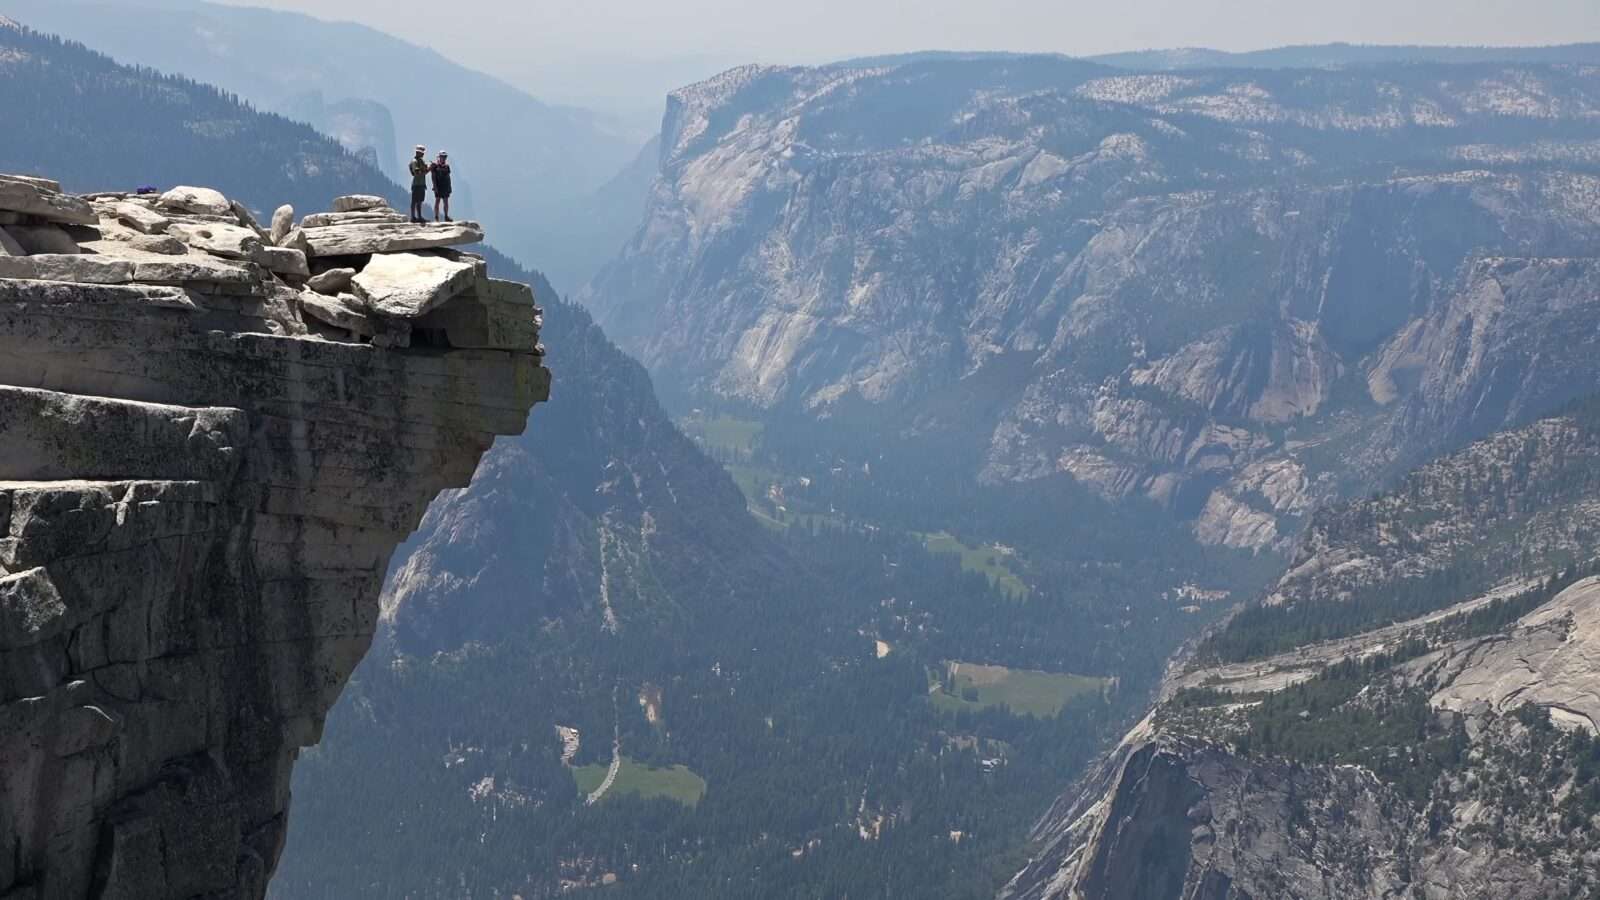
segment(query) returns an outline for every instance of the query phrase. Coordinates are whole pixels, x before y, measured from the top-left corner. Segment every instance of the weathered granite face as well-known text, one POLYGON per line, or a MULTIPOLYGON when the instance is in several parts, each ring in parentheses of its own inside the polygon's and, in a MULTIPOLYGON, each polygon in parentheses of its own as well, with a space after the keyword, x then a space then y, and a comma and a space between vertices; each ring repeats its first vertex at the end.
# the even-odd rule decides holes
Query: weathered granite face
MULTIPOLYGON (((164 197, 62 195, 51 181, 0 177, 0 229, 68 225, 82 255, 12 258, 0 276, 0 898, 261 898, 282 846, 292 764, 300 748, 318 741, 325 715, 371 642, 387 560, 440 490, 465 485, 496 435, 521 433, 531 406, 549 395, 532 292, 525 286, 489 280, 479 259, 446 249, 411 249, 445 256, 467 275, 422 288, 434 303, 420 319, 355 303, 345 327, 306 314, 307 279, 330 268, 364 269, 372 260, 358 255, 272 269, 255 256, 285 240, 288 213, 273 217, 280 242, 205 189, 185 188, 164 197), (143 250, 153 234, 184 243, 179 256, 143 250)), ((346 243, 359 243, 364 226, 380 244, 390 233, 356 223, 338 225, 346 243)), ((406 243, 459 240, 448 235, 413 235, 406 243)))

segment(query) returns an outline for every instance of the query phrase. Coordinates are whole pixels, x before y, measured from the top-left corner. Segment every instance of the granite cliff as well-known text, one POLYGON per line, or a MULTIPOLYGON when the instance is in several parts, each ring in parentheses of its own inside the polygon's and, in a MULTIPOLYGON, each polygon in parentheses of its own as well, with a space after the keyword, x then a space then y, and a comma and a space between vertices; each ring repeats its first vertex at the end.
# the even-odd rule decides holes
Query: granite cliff
POLYGON ((1591 249, 1600 233, 1594 206, 1594 69, 1533 63, 1134 73, 1056 57, 930 58, 804 69, 745 67, 673 93, 664 125, 659 175, 637 235, 585 295, 601 324, 684 405, 731 405, 763 420, 958 449, 960 477, 991 487, 1069 477, 1114 501, 1148 499, 1176 512, 1205 544, 1288 550, 1309 509, 1490 432, 1550 412, 1595 374, 1591 249))
POLYGON ((490 278, 483 258, 454 248, 483 238, 474 223, 413 226, 378 197, 338 197, 332 211, 302 217, 283 206, 262 226, 251 211, 208 188, 177 188, 165 193, 69 195, 46 179, 0 175, 0 898, 261 897, 283 845, 292 765, 300 748, 318 741, 325 716, 372 640, 388 559, 441 489, 465 486, 496 435, 521 434, 532 405, 548 397, 550 379, 537 338, 541 315, 527 286, 490 278))
POLYGON ((1413 472, 1390 491, 1316 512, 1284 576, 1262 601, 1247 607, 1175 661, 1155 709, 1038 825, 1034 857, 1001 894, 1006 898, 1338 898, 1593 897, 1600 891, 1593 874, 1600 855, 1600 741, 1600 579, 1592 559, 1600 521, 1600 408, 1591 400, 1559 416, 1491 436, 1413 472))

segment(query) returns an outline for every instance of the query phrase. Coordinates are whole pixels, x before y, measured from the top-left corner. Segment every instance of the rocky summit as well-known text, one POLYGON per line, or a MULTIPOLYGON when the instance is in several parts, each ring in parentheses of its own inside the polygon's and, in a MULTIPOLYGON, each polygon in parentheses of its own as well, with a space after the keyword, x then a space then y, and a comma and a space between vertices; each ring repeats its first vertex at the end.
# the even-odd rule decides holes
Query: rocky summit
POLYGON ((162 193, 69 194, 47 178, 0 176, 0 897, 10 900, 53 898, 262 897, 284 841, 291 766, 301 748, 318 741, 325 716, 372 640, 388 559, 441 489, 465 486, 496 435, 521 434, 532 406, 548 397, 550 380, 538 341, 541 313, 528 286, 490 278, 483 258, 456 248, 484 237, 475 223, 412 225, 376 197, 338 198, 330 211, 300 219, 286 206, 260 224, 254 213, 213 189, 181 186, 162 193))

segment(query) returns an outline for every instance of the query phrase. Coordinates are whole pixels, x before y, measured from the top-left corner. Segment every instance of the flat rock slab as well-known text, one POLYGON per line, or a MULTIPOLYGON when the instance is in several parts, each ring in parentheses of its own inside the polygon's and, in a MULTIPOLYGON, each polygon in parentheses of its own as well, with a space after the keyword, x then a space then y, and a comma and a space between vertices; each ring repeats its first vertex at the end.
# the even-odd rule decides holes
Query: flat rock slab
POLYGON ((0 175, 0 180, 13 181, 31 185, 55 193, 61 193, 63 188, 60 182, 55 180, 41 177, 15 174, 0 175))
POLYGON ((310 273, 305 253, 297 249, 272 246, 264 246, 257 251, 253 260, 266 269, 279 274, 303 278, 309 277, 310 273))
POLYGON ((390 209, 389 203, 384 197, 373 195, 345 195, 334 199, 332 205, 333 212, 342 213, 380 209, 390 209))
POLYGON ((312 257, 394 253, 403 251, 447 247, 483 241, 484 232, 475 222, 425 225, 394 223, 351 224, 303 229, 312 257))
POLYGON ((175 287, 157 287, 138 285, 108 285, 76 284, 53 281, 23 280, 0 278, 0 304, 36 303, 47 306, 56 305, 101 305, 120 304, 138 306, 151 306, 197 312, 204 309, 183 290, 175 287))
POLYGON ((53 222, 90 225, 97 222, 98 218, 89 202, 80 198, 64 194, 47 186, 54 183, 39 179, 30 179, 13 176, 0 176, 0 209, 35 216, 53 222))
POLYGON ((150 250, 140 247, 137 242, 101 241, 87 246, 97 254, 86 258, 127 261, 134 266, 133 282, 176 285, 188 283, 213 284, 256 285, 260 280, 260 272, 246 263, 228 261, 191 248, 176 239, 168 236, 179 248, 177 253, 150 250))
POLYGON ((222 193, 210 188, 186 186, 178 186, 161 195, 159 205, 164 208, 184 212, 217 216, 233 216, 232 204, 222 193))
POLYGON ((365 268, 352 279, 353 290, 371 312, 381 315, 415 319, 453 297, 471 288, 478 280, 478 268, 472 261, 457 261, 440 256, 409 253, 393 253, 374 256, 365 268))
POLYGON ((113 207, 116 220, 129 227, 146 234, 158 234, 164 232, 171 223, 171 220, 145 205, 131 201, 120 201, 113 207))
POLYGON ((183 256, 189 253, 189 246, 180 239, 169 235, 142 234, 133 237, 128 242, 129 247, 140 251, 170 256, 183 256))
POLYGON ((74 254, 40 254, 22 257, 0 256, 0 278, 8 278, 70 282, 89 284, 125 284, 135 281, 135 265, 129 261, 92 255, 74 254))
POLYGON ((360 309, 360 301, 352 296, 329 296, 313 291, 306 291, 299 296, 303 313, 331 326, 345 329, 357 334, 370 336, 376 333, 378 328, 374 321, 360 309))
POLYGON ((185 240, 190 246, 224 258, 246 260, 254 260, 263 248, 263 243, 259 235, 252 229, 234 225, 208 223, 199 225, 174 223, 168 226, 168 232, 185 240))
POLYGON ((306 216, 300 226, 306 228, 318 228, 338 225, 380 223, 409 223, 409 218, 390 209, 341 213, 317 213, 306 216))

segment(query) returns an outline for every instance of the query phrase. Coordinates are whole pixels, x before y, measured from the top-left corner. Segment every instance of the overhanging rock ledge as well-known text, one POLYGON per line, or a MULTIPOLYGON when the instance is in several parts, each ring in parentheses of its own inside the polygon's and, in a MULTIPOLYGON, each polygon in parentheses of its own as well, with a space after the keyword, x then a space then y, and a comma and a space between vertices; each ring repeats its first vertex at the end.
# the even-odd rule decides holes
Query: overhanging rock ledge
POLYGON ((538 341, 540 313, 528 286, 491 279, 481 257, 452 248, 484 237, 477 225, 413 226, 374 198, 343 198, 293 228, 293 211, 279 210, 269 231, 244 207, 209 189, 180 187, 161 195, 69 195, 49 179, 0 175, 0 900, 75 898, 262 898, 284 842, 291 766, 300 748, 318 741, 325 716, 372 641, 388 559, 441 489, 465 486, 496 436, 522 433, 532 406, 548 397, 550 378, 538 341))

